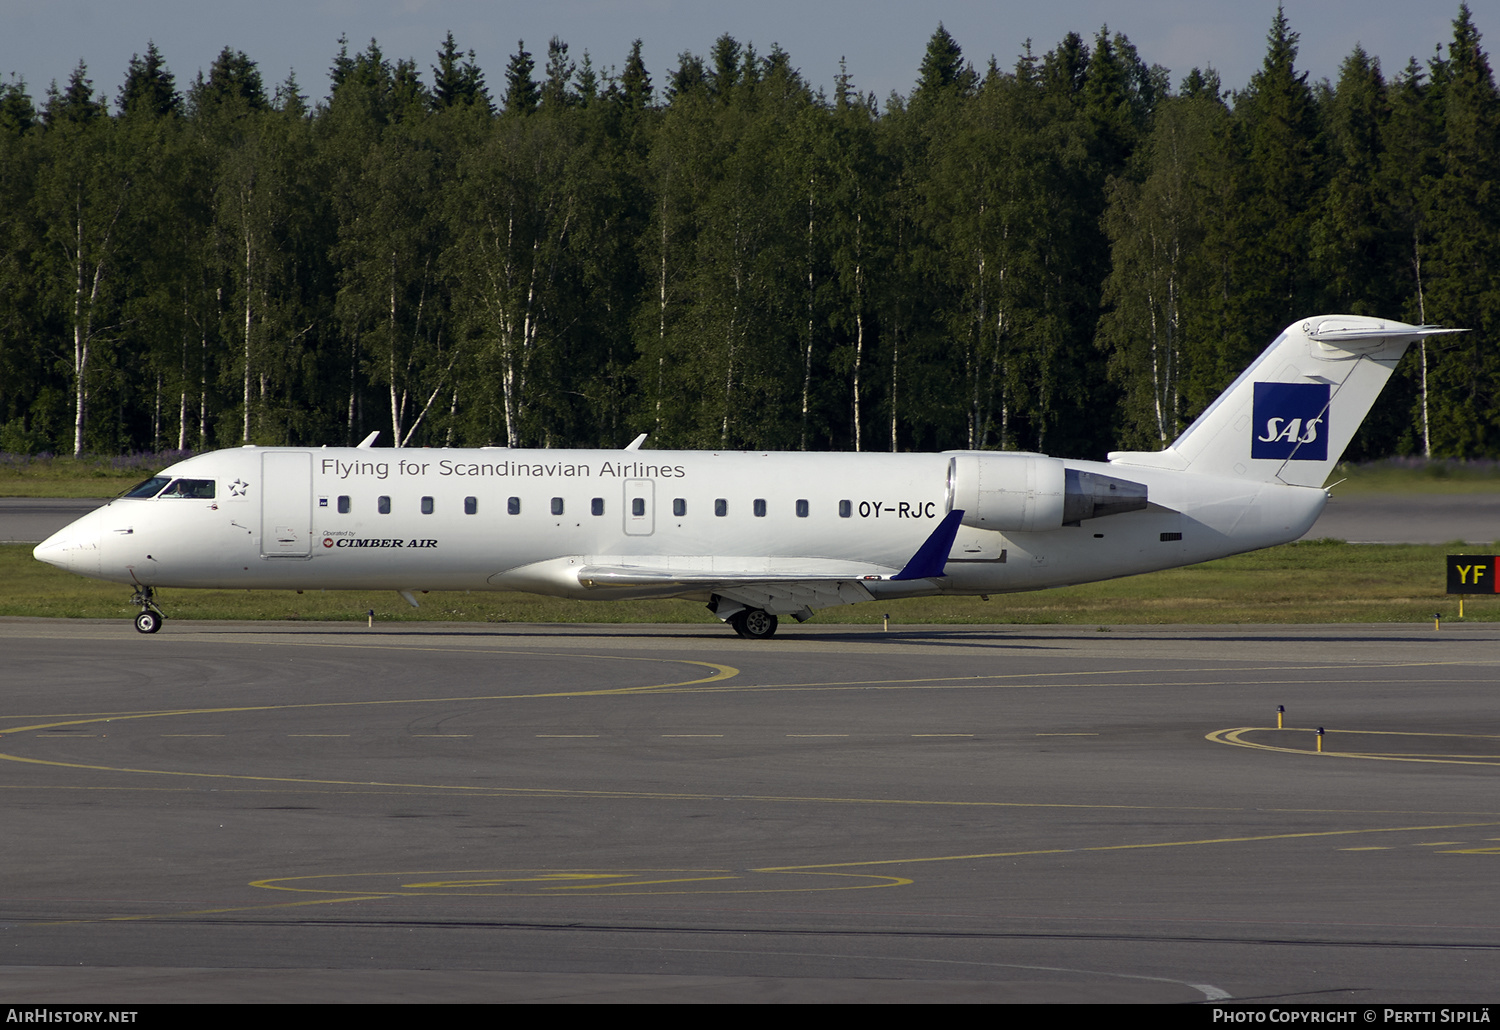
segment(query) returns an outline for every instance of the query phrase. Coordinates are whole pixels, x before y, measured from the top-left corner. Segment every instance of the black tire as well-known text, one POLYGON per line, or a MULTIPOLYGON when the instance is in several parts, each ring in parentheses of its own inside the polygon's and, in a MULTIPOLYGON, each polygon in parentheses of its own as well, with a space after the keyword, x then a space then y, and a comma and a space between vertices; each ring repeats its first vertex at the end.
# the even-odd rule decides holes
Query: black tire
POLYGON ((143 609, 135 618, 135 627, 138 632, 145 634, 153 634, 159 631, 165 618, 158 612, 143 609))
POLYGON ((735 628, 740 635, 748 639, 768 639, 775 635, 778 625, 778 617, 758 609, 749 609, 735 616, 735 628))

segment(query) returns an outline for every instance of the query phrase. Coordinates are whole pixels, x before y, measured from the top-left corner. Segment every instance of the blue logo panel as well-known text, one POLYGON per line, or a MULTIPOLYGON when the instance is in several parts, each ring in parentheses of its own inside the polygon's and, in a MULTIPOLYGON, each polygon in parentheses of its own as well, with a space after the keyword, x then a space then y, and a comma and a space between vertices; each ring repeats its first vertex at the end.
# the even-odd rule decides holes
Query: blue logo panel
POLYGON ((1254 383, 1251 458, 1327 461, 1329 385, 1318 383, 1254 383))

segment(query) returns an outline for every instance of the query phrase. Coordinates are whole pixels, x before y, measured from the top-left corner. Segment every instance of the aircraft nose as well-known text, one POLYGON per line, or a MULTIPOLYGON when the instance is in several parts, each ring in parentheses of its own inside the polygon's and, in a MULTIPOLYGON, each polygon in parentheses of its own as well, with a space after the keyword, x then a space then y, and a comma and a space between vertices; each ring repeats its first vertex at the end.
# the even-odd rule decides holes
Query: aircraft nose
POLYGON ((99 549, 99 538, 96 530, 75 523, 55 533, 34 548, 33 556, 38 560, 68 571, 81 571, 84 556, 93 557, 96 563, 99 549))
POLYGON ((70 570, 72 546, 66 530, 53 534, 33 549, 33 558, 65 570, 70 570))

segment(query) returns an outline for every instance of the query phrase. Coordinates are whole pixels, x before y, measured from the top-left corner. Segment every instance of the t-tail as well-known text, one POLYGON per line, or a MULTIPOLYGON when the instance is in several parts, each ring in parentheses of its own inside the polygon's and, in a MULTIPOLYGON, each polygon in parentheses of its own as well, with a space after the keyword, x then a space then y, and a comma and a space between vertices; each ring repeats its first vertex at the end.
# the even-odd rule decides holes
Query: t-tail
POLYGON ((1297 486, 1322 487, 1410 343, 1431 335, 1463 331, 1350 315, 1327 315, 1308 318, 1288 327, 1173 443, 1160 452, 1113 452, 1108 456, 1113 464, 1146 466, 1297 486))

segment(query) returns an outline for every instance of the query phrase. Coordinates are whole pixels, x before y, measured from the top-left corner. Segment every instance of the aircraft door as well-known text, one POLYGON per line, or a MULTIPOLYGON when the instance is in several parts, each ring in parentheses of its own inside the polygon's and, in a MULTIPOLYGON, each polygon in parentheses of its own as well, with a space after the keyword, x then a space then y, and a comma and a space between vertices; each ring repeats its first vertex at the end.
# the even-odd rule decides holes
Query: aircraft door
POLYGON ((312 511, 311 454, 307 452, 266 452, 262 456, 261 501, 261 555, 266 558, 308 558, 311 553, 312 529, 312 511))
POLYGON ((654 480, 626 480, 624 491, 624 530, 627 535, 636 536, 646 536, 654 533, 654 480))

